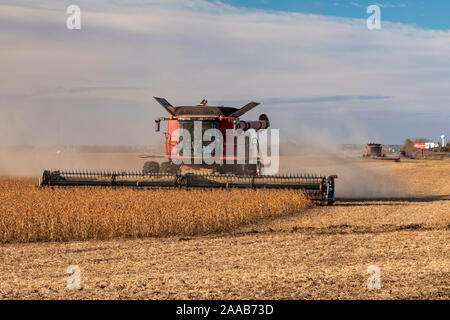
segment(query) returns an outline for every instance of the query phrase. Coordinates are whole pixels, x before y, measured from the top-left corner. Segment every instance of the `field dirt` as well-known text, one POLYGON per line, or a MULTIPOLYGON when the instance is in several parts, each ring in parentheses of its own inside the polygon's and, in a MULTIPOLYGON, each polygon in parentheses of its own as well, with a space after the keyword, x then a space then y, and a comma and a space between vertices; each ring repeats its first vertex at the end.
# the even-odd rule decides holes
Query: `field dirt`
POLYGON ((222 232, 201 236, 167 237, 59 242, 9 243, 0 245, 0 299, 450 299, 450 262, 449 258, 450 222, 450 160, 394 162, 351 159, 315 159, 311 157, 294 157, 281 160, 282 165, 312 167, 324 173, 340 175, 337 184, 339 198, 334 206, 303 209, 285 216, 266 218, 222 232), (71 264, 80 267, 82 290, 68 290, 66 286, 68 276, 67 269, 71 264), (369 277, 367 270, 370 265, 378 266, 380 270, 381 289, 368 290, 366 282, 369 277))

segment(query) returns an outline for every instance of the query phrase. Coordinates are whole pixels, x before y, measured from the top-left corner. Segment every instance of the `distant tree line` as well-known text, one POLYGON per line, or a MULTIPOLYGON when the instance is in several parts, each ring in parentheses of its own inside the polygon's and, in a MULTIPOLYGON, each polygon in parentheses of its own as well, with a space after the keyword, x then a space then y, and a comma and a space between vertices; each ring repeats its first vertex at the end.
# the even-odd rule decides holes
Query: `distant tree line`
MULTIPOLYGON (((426 143, 427 141, 427 139, 423 138, 419 138, 414 140, 408 139, 405 140, 405 141, 403 150, 406 156, 410 156, 411 155, 418 150, 414 149, 414 144, 417 143, 426 143)), ((448 142, 446 146, 440 148, 442 149, 439 149, 443 152, 450 152, 450 142, 448 142)), ((424 150, 424 152, 440 151, 437 149, 435 150, 424 150)))
POLYGON ((441 148, 442 151, 445 152, 450 152, 450 142, 448 142, 446 146, 441 148))

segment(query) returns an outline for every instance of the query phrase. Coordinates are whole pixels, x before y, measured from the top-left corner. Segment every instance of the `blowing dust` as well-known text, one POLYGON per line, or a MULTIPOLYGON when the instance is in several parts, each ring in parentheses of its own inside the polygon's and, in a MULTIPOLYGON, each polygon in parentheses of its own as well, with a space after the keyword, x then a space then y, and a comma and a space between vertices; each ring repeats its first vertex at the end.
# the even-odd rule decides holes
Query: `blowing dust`
MULTIPOLYGON (((297 145, 289 144, 288 148, 282 145, 280 152, 280 173, 315 173, 325 175, 337 175, 336 198, 390 198, 406 196, 406 191, 402 190, 402 185, 395 173, 395 164, 388 161, 361 160, 362 149, 357 147, 345 148, 335 145, 297 145)), ((140 171, 146 160, 138 157, 139 152, 81 152, 66 150, 58 150, 58 148, 10 148, 0 148, 0 175, 30 177, 39 177, 44 169, 103 170, 131 170, 140 171)), ((151 159, 153 160, 162 161, 162 159, 151 159)))
POLYGON ((372 199, 381 198, 393 198, 406 196, 407 191, 402 189, 402 185, 396 176, 395 169, 395 163, 379 160, 366 160, 362 159, 362 148, 357 146, 350 146, 346 147, 330 144, 322 144, 291 146, 287 149, 280 158, 281 173, 315 173, 325 175, 337 175, 336 186, 336 198, 353 198, 357 199, 368 198, 372 199))
POLYGON ((43 170, 52 169, 93 170, 142 170, 145 160, 138 157, 140 152, 84 152, 74 151, 56 148, 44 148, 32 147, 28 148, 22 147, 10 147, 6 148, 0 148, 0 175, 23 177, 37 177, 42 175, 43 170))

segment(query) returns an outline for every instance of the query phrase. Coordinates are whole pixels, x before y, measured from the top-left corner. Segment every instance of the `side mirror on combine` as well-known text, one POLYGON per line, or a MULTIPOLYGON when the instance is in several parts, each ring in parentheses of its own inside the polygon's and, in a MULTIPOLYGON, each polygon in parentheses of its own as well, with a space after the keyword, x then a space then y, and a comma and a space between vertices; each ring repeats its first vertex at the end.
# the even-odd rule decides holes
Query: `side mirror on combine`
POLYGON ((154 120, 155 124, 155 132, 159 132, 160 130, 160 124, 161 120, 160 119, 156 119, 154 120))

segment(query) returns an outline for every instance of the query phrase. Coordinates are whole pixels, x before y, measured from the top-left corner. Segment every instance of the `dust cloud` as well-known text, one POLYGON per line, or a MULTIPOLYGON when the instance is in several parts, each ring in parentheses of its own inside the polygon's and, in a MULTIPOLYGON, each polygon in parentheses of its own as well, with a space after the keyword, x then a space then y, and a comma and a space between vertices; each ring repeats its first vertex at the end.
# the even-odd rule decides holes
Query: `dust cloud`
MULTIPOLYGON (((338 175, 336 191, 336 198, 390 198, 406 196, 402 191, 401 182, 397 180, 395 173, 395 164, 388 161, 365 160, 361 159, 362 149, 357 146, 350 147, 338 146, 304 145, 296 146, 291 144, 288 151, 286 151, 286 144, 281 144, 280 173, 314 173, 326 175, 338 175)), ((138 158, 139 152, 79 152, 54 148, 10 148, 0 148, 0 175, 40 177, 44 169, 103 170, 141 170, 145 159, 138 158)))
POLYGON ((395 163, 390 161, 374 160, 362 160, 363 146, 355 145, 338 145, 330 143, 317 143, 310 145, 298 145, 292 144, 281 145, 281 150, 280 165, 282 173, 315 173, 325 175, 337 175, 336 186, 336 198, 365 198, 369 199, 402 197, 406 195, 401 186, 401 182, 396 178, 395 169, 395 163))
POLYGON ((43 170, 50 169, 89 170, 141 170, 145 160, 138 157, 142 153, 138 152, 82 152, 54 147, 55 148, 31 147, 5 147, 0 149, 0 175, 17 176, 38 177, 42 175, 43 170))
MULTIPOLYGON (((281 143, 280 148, 280 173, 313 173, 325 175, 337 175, 336 198, 390 198, 406 196, 401 183, 396 177, 395 170, 395 163, 390 161, 363 160, 361 156, 363 151, 361 146, 355 145, 318 144, 308 145, 296 145, 292 143, 281 143)), ((44 169, 101 170, 131 170, 140 171, 145 161, 137 156, 142 153, 153 154, 161 154, 162 148, 158 151, 156 147, 148 152, 137 151, 121 152, 82 152, 74 150, 54 147, 2 147, 0 151, 0 175, 37 177, 41 176, 44 169)), ((163 161, 163 159, 151 159, 158 161, 163 161)))

